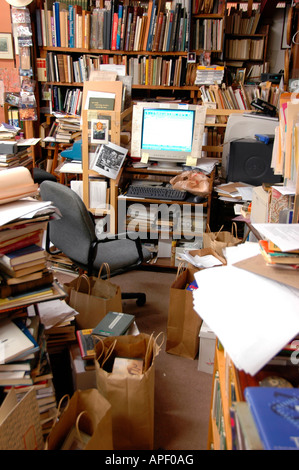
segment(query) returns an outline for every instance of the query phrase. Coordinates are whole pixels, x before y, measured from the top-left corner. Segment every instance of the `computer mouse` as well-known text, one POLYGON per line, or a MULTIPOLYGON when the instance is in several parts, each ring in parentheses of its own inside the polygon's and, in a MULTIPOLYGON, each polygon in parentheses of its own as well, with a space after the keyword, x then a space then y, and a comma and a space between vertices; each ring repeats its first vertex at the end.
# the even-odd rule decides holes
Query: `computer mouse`
POLYGON ((194 196, 193 201, 193 203, 200 203, 202 202, 204 198, 200 196, 196 195, 198 196, 194 196))

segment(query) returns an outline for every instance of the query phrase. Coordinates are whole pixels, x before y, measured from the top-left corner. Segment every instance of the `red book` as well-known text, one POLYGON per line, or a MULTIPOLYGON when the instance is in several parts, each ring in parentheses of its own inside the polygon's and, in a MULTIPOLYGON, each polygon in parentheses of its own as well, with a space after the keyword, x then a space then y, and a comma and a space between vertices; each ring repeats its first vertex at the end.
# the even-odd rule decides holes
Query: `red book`
POLYGON ((117 37, 118 23, 118 13, 113 13, 112 33, 111 42, 111 50, 116 50, 117 37))

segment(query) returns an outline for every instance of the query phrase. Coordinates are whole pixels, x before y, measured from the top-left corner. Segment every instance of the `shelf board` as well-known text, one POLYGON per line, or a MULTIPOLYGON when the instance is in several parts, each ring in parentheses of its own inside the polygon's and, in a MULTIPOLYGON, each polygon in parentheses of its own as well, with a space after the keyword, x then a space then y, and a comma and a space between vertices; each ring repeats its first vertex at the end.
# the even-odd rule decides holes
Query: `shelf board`
POLYGON ((58 47, 53 47, 47 46, 40 49, 44 51, 55 52, 66 52, 70 54, 74 53, 83 54, 81 53, 87 54, 91 54, 102 55, 100 54, 109 55, 143 55, 147 56, 151 55, 174 56, 187 56, 187 51, 173 51, 175 52, 167 51, 132 51, 112 50, 90 49, 80 48, 58 47))

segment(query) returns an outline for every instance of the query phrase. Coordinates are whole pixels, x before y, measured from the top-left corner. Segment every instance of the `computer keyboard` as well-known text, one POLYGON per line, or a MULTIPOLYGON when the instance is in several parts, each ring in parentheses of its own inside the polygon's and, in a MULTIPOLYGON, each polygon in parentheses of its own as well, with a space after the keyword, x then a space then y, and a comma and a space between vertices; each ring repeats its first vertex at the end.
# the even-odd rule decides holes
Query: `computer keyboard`
POLYGON ((182 201, 186 198, 187 192, 185 191, 177 190, 169 187, 157 186, 129 185, 126 195, 128 197, 137 197, 151 199, 169 200, 176 201, 182 201))

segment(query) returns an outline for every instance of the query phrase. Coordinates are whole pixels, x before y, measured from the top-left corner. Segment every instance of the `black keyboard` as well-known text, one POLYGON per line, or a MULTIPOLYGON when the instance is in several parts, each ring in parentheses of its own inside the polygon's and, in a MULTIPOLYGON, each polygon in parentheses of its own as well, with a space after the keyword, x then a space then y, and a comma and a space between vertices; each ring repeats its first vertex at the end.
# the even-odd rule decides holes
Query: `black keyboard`
POLYGON ((129 185, 126 195, 128 197, 137 197, 149 199, 171 200, 174 201, 182 201, 186 198, 187 192, 185 191, 177 190, 169 187, 157 186, 147 186, 129 185))

